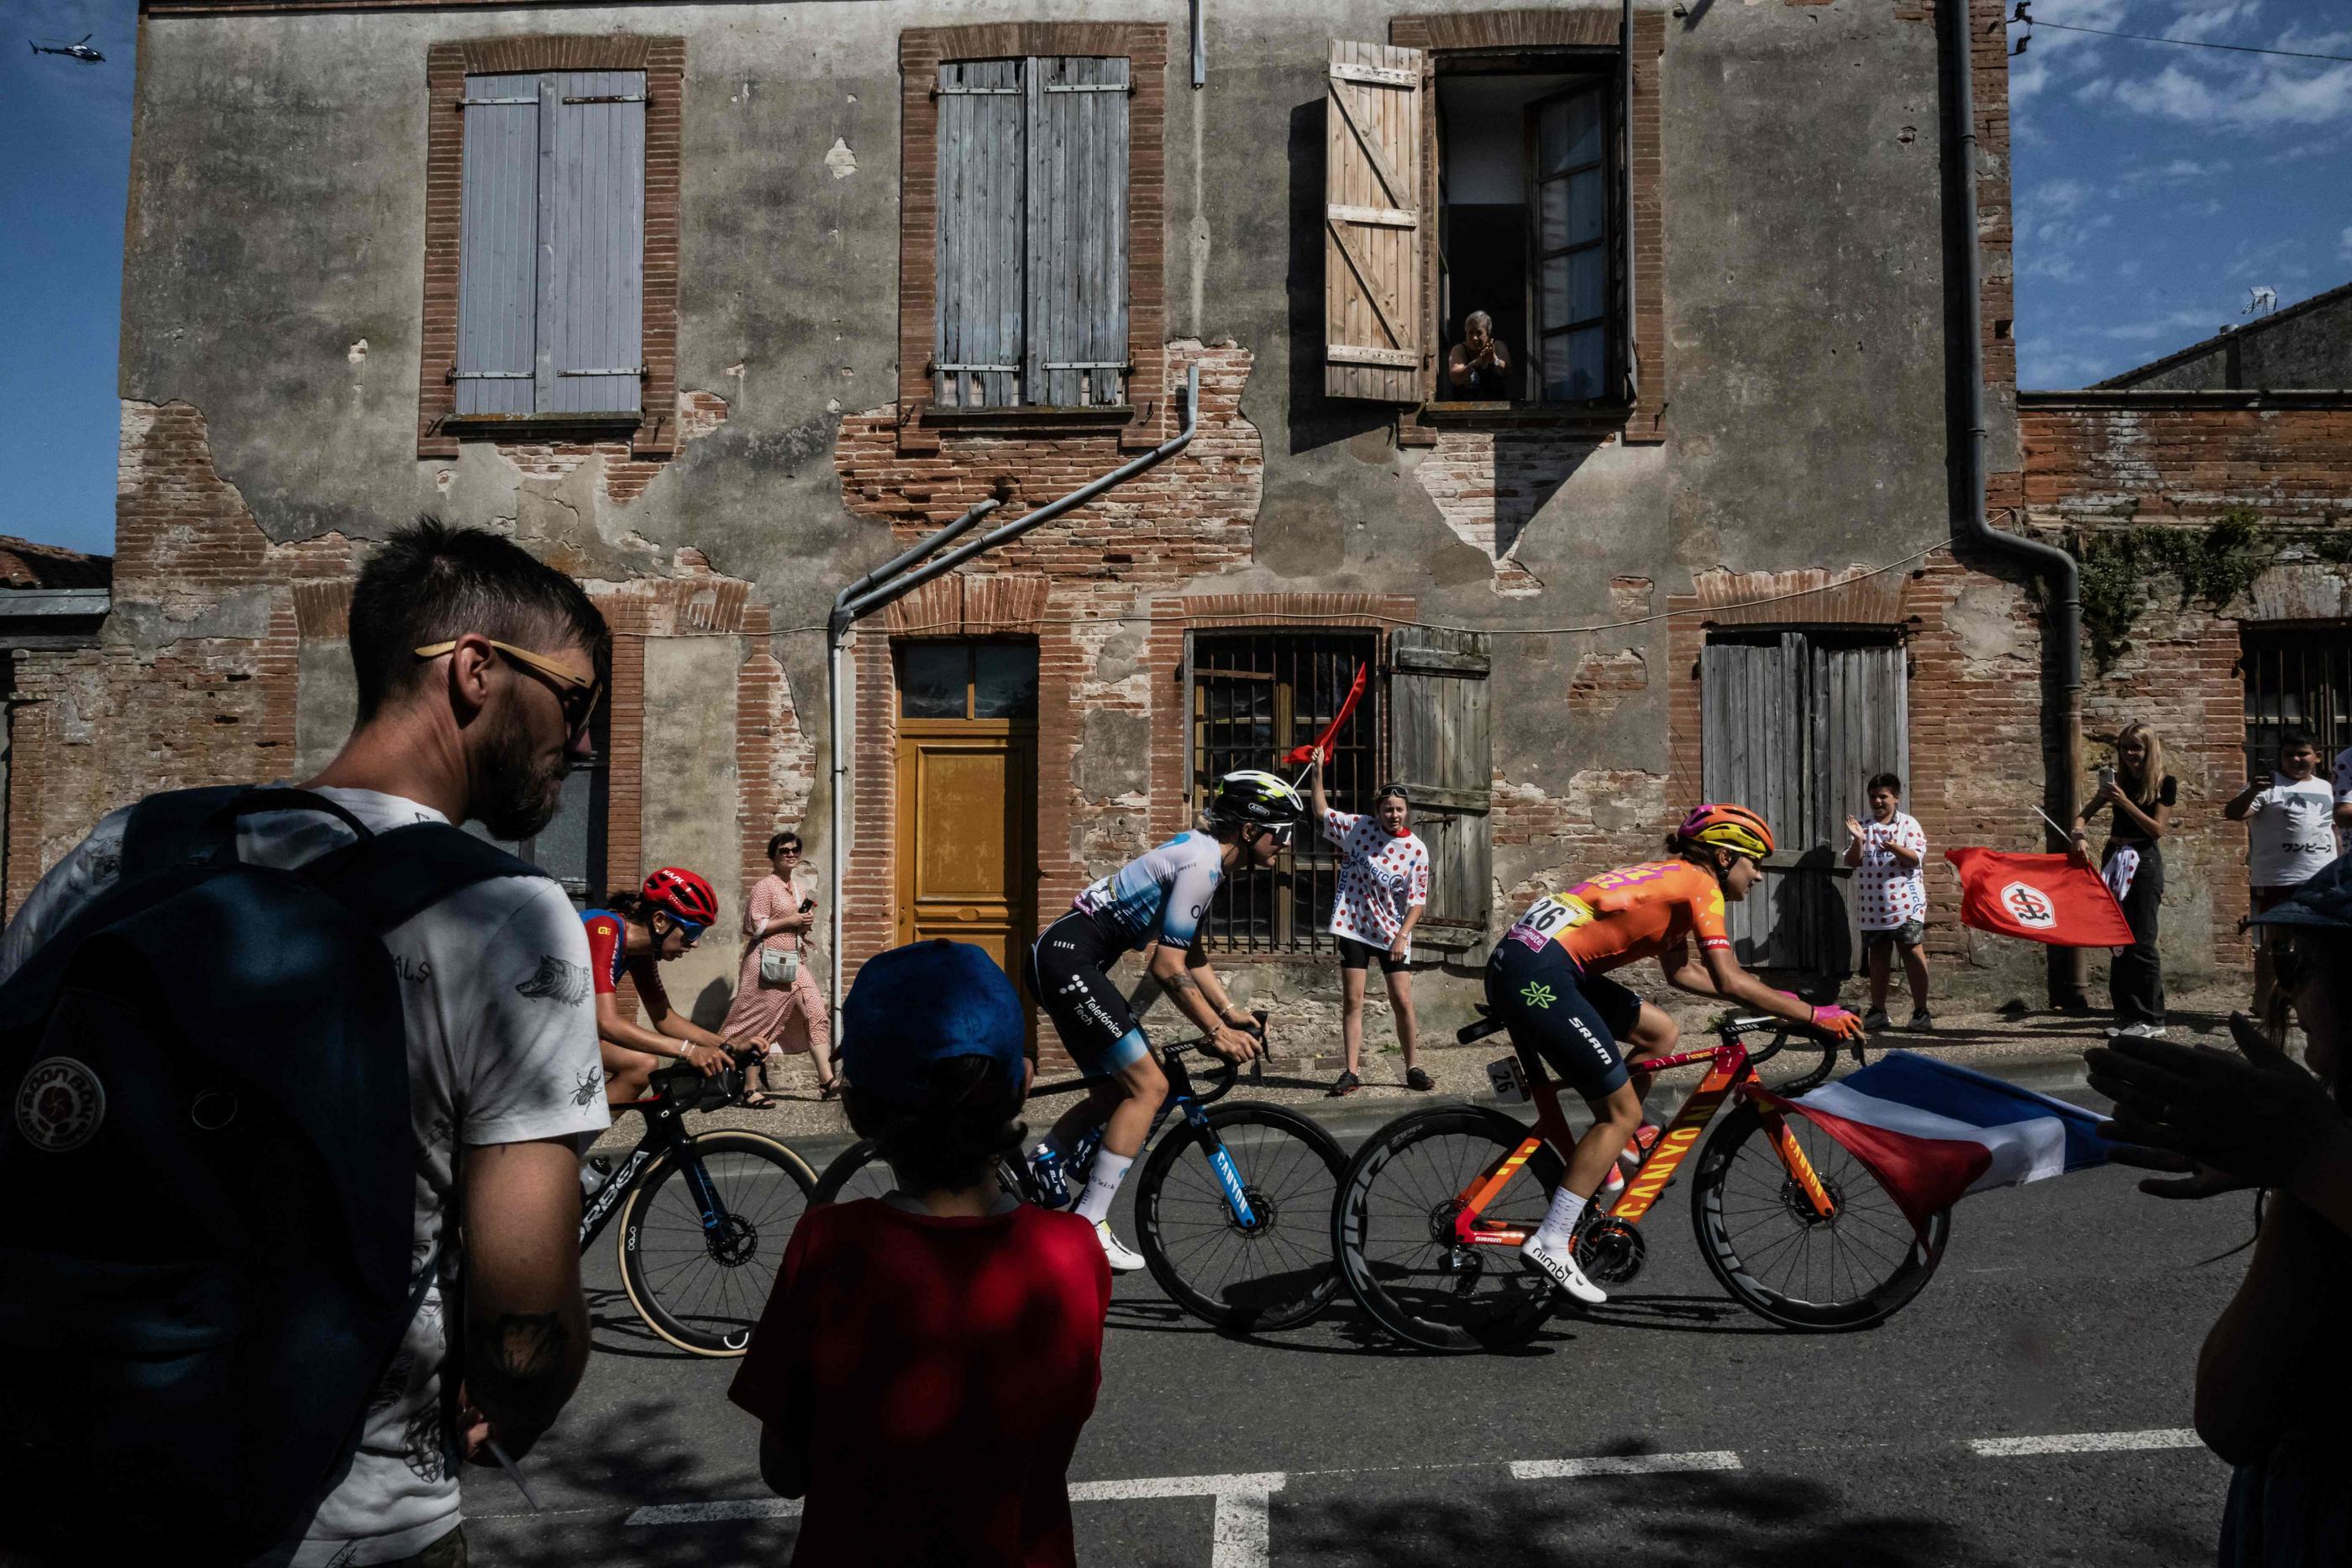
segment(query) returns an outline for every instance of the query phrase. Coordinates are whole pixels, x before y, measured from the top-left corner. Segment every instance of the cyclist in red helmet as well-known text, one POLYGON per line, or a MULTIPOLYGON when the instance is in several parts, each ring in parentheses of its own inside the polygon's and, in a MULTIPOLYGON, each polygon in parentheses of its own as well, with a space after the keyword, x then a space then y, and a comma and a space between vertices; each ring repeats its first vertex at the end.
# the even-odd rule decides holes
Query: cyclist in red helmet
MULTIPOLYGON (((710 1077, 728 1066, 730 1046, 724 1039, 698 1027, 669 1003, 657 967, 691 949, 718 917, 717 895, 705 879, 686 868, 664 867, 648 876, 636 894, 610 894, 605 906, 582 912, 591 954, 590 967, 608 1103, 620 1103, 646 1096, 652 1072, 676 1062, 688 1063, 710 1077), (625 972, 632 977, 651 1028, 625 1019, 617 1004, 617 987, 625 972)), ((752 1109, 773 1103, 760 1096, 744 1103, 752 1109)))
POLYGON ((1517 1040, 1529 1041, 1557 1073, 1586 1099, 1595 1121, 1575 1147, 1541 1228, 1522 1248, 1522 1261, 1586 1303, 1605 1301, 1605 1293, 1583 1276, 1573 1257, 1574 1230, 1593 1194, 1616 1175, 1614 1164, 1636 1133, 1650 1077, 1640 1063, 1675 1050, 1679 1030, 1672 1017, 1605 975, 1608 971, 1654 956, 1666 981, 1680 989, 1859 1039, 1861 1019, 1839 1007, 1814 1008, 1747 973, 1734 957, 1725 919, 1726 903, 1744 901, 1761 876, 1760 862, 1775 849, 1769 828, 1759 815, 1737 804, 1709 803, 1694 809, 1666 842, 1667 857, 1604 873, 1530 904, 1495 948, 1485 979, 1489 1008, 1517 1040))

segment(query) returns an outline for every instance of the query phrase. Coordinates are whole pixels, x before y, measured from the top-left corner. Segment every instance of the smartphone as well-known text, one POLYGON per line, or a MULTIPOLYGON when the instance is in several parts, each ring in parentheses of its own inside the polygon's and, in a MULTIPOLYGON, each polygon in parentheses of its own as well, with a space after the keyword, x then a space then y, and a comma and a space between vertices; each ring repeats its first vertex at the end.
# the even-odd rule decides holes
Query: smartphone
POLYGON ((815 901, 812 898, 804 897, 800 905, 800 912, 804 914, 813 911, 815 906, 815 901))
POLYGON ((2115 783, 2116 774, 2114 767, 2102 765, 2098 770, 2098 779, 2101 789, 2112 787, 2115 783))

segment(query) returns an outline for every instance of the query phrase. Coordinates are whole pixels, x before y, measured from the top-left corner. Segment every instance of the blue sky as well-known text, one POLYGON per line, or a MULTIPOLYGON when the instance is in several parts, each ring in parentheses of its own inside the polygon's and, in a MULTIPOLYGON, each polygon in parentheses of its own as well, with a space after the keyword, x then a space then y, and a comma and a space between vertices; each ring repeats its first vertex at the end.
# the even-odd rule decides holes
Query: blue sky
MULTIPOLYGON (((2242 319, 2254 287, 2273 287, 2284 306, 2352 278, 2352 63, 2289 59, 2097 37, 2043 26, 2011 67, 2020 384, 2031 388, 2080 386, 2159 356, 2242 319)), ((134 59, 135 0, 8 0, 0 44, 0 143, 26 152, 0 162, 0 298, 8 302, 7 329, 0 334, 0 400, 19 460, 0 494, 0 531, 100 552, 110 550, 118 415, 116 372, 121 261, 134 59), (26 41, 68 42, 87 32, 109 58, 101 66, 28 53, 26 41)), ((2352 8, 2340 0, 2033 0, 2040 21, 2326 54, 2352 55, 2352 8)))
MULTIPOLYGON (((2255 287, 2273 287, 2282 307, 2352 279, 2352 63, 2277 57, 2097 37, 2043 26, 2011 65, 2019 385, 2027 388, 2079 387, 2145 362, 2242 320, 2255 287)), ((2352 57, 2352 5, 2324 0, 2032 0, 2037 21, 2352 57)))

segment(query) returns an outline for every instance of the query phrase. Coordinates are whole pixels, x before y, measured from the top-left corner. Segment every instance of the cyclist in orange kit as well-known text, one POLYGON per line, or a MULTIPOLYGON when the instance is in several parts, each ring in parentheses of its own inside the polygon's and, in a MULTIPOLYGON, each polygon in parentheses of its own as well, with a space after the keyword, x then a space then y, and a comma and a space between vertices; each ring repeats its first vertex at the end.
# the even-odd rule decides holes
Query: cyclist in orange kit
POLYGON ((1597 1305, 1607 1295, 1583 1276, 1572 1255, 1577 1222, 1639 1125, 1649 1077, 1638 1063, 1674 1051, 1679 1030, 1670 1016, 1605 976, 1607 972, 1654 956, 1667 982, 1691 994, 1721 998, 1851 1039, 1862 1035, 1861 1019, 1835 1005, 1815 1008, 1747 974, 1734 957, 1725 922, 1726 901, 1743 901, 1760 877, 1760 862, 1775 846, 1763 818, 1738 804, 1696 806, 1667 841, 1668 858, 1615 870, 1536 902, 1519 916, 1490 957, 1485 983, 1489 1008, 1517 1042, 1530 1043, 1564 1082, 1582 1094, 1596 1119, 1575 1147, 1541 1226, 1521 1249, 1522 1264, 1542 1273, 1580 1301, 1597 1305))

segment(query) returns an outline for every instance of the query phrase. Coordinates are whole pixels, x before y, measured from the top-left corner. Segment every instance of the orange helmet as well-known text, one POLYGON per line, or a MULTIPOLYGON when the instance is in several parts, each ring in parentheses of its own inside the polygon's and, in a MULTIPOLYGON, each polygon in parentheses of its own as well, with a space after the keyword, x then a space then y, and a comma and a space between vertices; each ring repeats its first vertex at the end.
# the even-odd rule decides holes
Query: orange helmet
POLYGON ((1771 831, 1762 817, 1745 807, 1732 803, 1704 803, 1693 808, 1677 831, 1677 837, 1688 842, 1716 844, 1758 860, 1773 852, 1775 845, 1771 831))
POLYGON ((663 867, 646 878, 640 893, 646 906, 660 908, 677 919, 700 928, 707 928, 717 920, 718 907, 714 890, 704 878, 682 867, 663 867))

